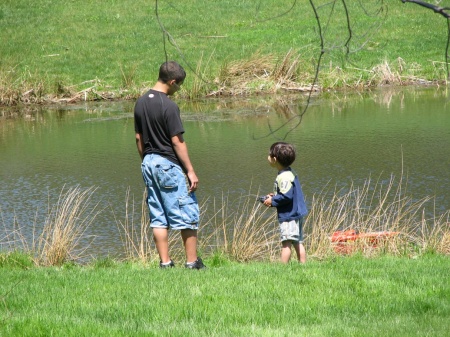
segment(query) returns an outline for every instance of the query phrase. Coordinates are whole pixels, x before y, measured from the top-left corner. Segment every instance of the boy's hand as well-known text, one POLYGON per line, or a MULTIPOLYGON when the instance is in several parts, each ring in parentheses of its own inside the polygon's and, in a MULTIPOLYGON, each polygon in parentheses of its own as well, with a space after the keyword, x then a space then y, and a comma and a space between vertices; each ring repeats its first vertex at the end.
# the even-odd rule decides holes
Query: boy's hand
POLYGON ((194 171, 190 171, 192 172, 188 172, 187 175, 189 182, 189 193, 196 191, 198 187, 198 183, 199 181, 194 171))
POLYGON ((265 206, 270 207, 271 207, 272 199, 273 194, 269 194, 266 199, 263 203, 265 206))

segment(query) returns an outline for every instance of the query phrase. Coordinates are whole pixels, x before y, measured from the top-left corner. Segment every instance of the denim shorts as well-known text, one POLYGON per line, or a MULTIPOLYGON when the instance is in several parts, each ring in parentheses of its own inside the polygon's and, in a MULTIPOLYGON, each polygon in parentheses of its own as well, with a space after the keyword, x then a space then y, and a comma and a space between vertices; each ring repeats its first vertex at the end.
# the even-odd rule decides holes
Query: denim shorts
POLYGON ((195 193, 188 193, 188 182, 186 177, 180 166, 157 154, 149 154, 144 157, 141 167, 144 181, 147 187, 147 202, 149 210, 151 226, 153 228, 170 228, 179 230, 186 229, 198 230, 199 216, 199 208, 195 193))
POLYGON ((300 218, 300 219, 283 222, 280 223, 280 238, 282 242, 284 241, 288 241, 288 240, 297 242, 302 243, 303 241, 303 218, 300 218))

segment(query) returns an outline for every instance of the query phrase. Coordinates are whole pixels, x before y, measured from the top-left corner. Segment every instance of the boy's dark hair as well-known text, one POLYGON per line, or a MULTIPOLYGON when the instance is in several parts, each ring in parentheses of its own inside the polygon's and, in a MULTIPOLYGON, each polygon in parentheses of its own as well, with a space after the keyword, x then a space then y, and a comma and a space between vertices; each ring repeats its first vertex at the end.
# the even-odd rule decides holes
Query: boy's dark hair
POLYGON ((289 166, 295 161, 296 153, 295 149, 293 145, 285 142, 277 142, 273 144, 270 146, 269 157, 276 158, 279 163, 284 167, 288 167, 289 166))
POLYGON ((184 80, 186 76, 186 73, 184 69, 177 62, 173 61, 169 61, 164 63, 160 66, 159 72, 159 76, 158 80, 164 83, 166 83, 170 81, 171 80, 175 79, 176 83, 178 84, 184 80))

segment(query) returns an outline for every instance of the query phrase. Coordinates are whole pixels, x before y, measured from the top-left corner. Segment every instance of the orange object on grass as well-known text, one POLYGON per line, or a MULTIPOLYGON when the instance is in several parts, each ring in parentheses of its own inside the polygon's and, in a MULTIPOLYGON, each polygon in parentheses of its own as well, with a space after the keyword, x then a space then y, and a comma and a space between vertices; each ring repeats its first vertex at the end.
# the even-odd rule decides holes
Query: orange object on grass
POLYGON ((342 231, 338 231, 334 232, 330 239, 334 246, 335 252, 343 254, 350 254, 356 250, 356 246, 353 244, 356 240, 365 239, 371 247, 377 247, 380 241, 381 240, 398 235, 401 232, 394 232, 384 231, 364 233, 359 233, 352 229, 350 230, 342 231))

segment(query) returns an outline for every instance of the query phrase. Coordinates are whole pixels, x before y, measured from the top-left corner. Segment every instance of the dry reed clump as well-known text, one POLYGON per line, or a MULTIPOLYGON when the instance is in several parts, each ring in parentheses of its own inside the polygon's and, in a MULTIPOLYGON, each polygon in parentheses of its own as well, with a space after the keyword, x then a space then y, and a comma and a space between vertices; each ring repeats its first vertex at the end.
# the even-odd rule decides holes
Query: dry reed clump
POLYGON ((45 84, 35 75, 31 74, 28 70, 21 74, 17 74, 13 71, 8 72, 0 71, 0 105, 9 106, 14 106, 20 103, 31 104, 39 104, 45 102, 45 84))
POLYGON ((99 213, 96 205, 92 207, 91 198, 97 188, 91 187, 83 190, 79 186, 65 190, 63 187, 55 204, 49 207, 42 228, 35 222, 31 235, 25 235, 22 228, 15 219, 11 229, 7 228, 2 218, 4 228, 3 233, 0 237, 0 249, 15 252, 22 252, 29 255, 33 260, 35 265, 42 266, 59 266, 67 262, 76 262, 88 258, 83 254, 89 247, 88 237, 84 234, 99 213))
MULTIPOLYGON (((310 212, 306 219, 304 228, 305 234, 304 244, 310 257, 320 259, 341 254, 361 254, 367 257, 372 257, 387 254, 411 257, 429 252, 450 255, 450 211, 436 218, 425 219, 425 210, 432 198, 428 197, 416 200, 407 193, 407 186, 402 178, 398 181, 392 175, 388 181, 374 181, 367 179, 362 186, 351 185, 348 189, 333 189, 328 186, 310 201, 310 212), (331 239, 334 232, 351 230, 360 234, 360 238, 340 243, 334 243, 331 239), (364 236, 364 234, 386 233, 375 238, 364 236)), ((223 195, 221 201, 207 200, 201 206, 201 222, 199 234, 199 249, 204 257, 217 254, 238 262, 261 261, 274 261, 279 259, 279 236, 275 210, 262 206, 254 195, 242 196, 231 201, 228 195, 223 195)), ((156 260, 157 252, 148 239, 148 227, 147 208, 144 201, 141 209, 142 215, 139 229, 133 228, 133 221, 120 225, 125 234, 122 236, 127 253, 127 258, 144 262, 156 260)), ((184 249, 177 230, 169 233, 169 242, 171 257, 175 260, 184 260, 184 249)))
POLYGON ((402 84, 402 79, 401 74, 403 67, 403 62, 398 61, 400 66, 398 71, 392 69, 391 65, 385 60, 383 63, 373 67, 371 71, 372 75, 371 79, 369 81, 369 86, 371 82, 372 83, 376 83, 379 85, 402 84))
MULTIPOLYGON (((206 255, 218 252, 235 261, 244 262, 255 260, 270 260, 274 258, 276 249, 279 245, 277 228, 274 223, 276 212, 269 214, 265 206, 261 212, 261 204, 256 201, 256 197, 243 196, 234 203, 229 202, 228 196, 223 196, 219 206, 217 206, 216 201, 212 200, 212 216, 208 209, 208 199, 200 205, 200 218, 199 243, 198 248, 201 253, 206 255)), ((145 200, 145 191, 143 198, 139 223, 135 220, 133 202, 130 206, 130 195, 127 191, 125 221, 116 221, 121 232, 121 238, 124 245, 126 259, 146 263, 157 261, 158 255, 153 242, 149 239, 150 231, 147 206, 145 200)), ((171 258, 175 261, 183 261, 185 257, 184 248, 178 231, 169 231, 169 249, 171 258)))
POLYGON ((415 238, 416 244, 422 251, 427 252, 436 253, 446 255, 450 255, 450 210, 438 217, 435 217, 431 219, 427 219, 423 216, 418 232, 421 234, 419 237, 415 238))
POLYGON ((70 103, 82 101, 109 100, 120 98, 125 99, 133 99, 138 97, 141 91, 134 83, 134 75, 133 68, 126 73, 121 67, 122 73, 122 87, 114 90, 106 91, 101 89, 110 87, 99 79, 88 80, 77 85, 67 85, 60 79, 55 79, 53 83, 47 79, 42 79, 37 75, 25 70, 22 74, 18 74, 13 71, 7 72, 0 72, 0 106, 16 106, 20 104, 70 103))
POLYGON ((413 74, 419 70, 420 70, 420 66, 416 63, 408 64, 399 56, 394 63, 390 63, 386 60, 369 70, 369 74, 370 78, 366 82, 364 86, 367 87, 379 86, 388 85, 399 85, 422 84, 432 84, 432 82, 427 80, 421 79, 413 74))
POLYGON ((367 256, 372 256, 384 253, 396 255, 412 255, 429 251, 448 253, 449 228, 448 223, 448 213, 438 219, 432 219, 432 225, 425 218, 425 212, 426 204, 432 199, 428 196, 417 201, 407 194, 406 185, 401 178, 397 183, 392 175, 390 179, 386 184, 379 181, 374 183, 369 179, 360 187, 356 187, 352 184, 348 190, 341 189, 325 190, 318 195, 313 197, 310 213, 306 221, 305 227, 308 232, 306 243, 309 253, 319 258, 325 257, 339 253, 360 253, 367 256), (352 230, 358 233, 387 233, 391 235, 377 239, 365 238, 351 240, 339 244, 331 242, 331 236, 334 232, 352 230))
MULTIPOLYGON (((369 69, 364 69, 343 65, 342 67, 334 65, 330 60, 328 67, 324 66, 321 70, 319 76, 320 81, 323 88, 332 89, 339 88, 364 89, 379 86, 419 85, 425 85, 438 84, 440 81, 432 81, 417 77, 415 74, 421 72, 421 66, 416 63, 408 64, 400 57, 392 62, 385 60, 379 64, 369 69)), ((440 74, 444 73, 442 67, 436 67, 436 78, 442 77, 440 74)))
POLYGON ((130 191, 128 188, 126 195, 126 201, 124 221, 116 220, 122 242, 124 246, 124 254, 126 260, 135 261, 139 261, 143 263, 147 263, 157 259, 157 254, 155 249, 150 240, 150 230, 148 212, 146 201, 146 191, 143 195, 140 210, 140 221, 138 225, 135 224, 135 217, 136 215, 134 207, 134 200, 130 200, 130 191))
MULTIPOLYGON (((301 72, 301 68, 304 64, 300 62, 300 55, 296 55, 293 50, 289 50, 287 54, 280 60, 274 54, 262 55, 258 52, 252 55, 249 59, 234 61, 224 65, 221 69, 218 76, 214 81, 219 88, 206 96, 215 96, 224 95, 228 96, 241 95, 245 95, 255 93, 266 93, 275 92, 280 89, 291 91, 307 92, 311 90, 311 84, 304 84, 303 82, 313 78, 305 71, 301 72)), ((314 85, 313 90, 317 91, 318 87, 314 85)))
POLYGON ((224 195, 218 206, 215 200, 213 200, 212 207, 212 216, 203 223, 203 231, 209 233, 201 240, 202 250, 208 252, 219 252, 224 255, 235 261, 242 262, 268 260, 273 260, 278 253, 279 241, 278 228, 275 224, 275 220, 276 212, 263 206, 253 195, 242 196, 230 203, 229 196, 224 195))
POLYGON ((52 266, 57 266, 69 261, 76 261, 81 259, 88 246, 81 247, 80 242, 89 226, 95 219, 98 214, 97 205, 91 208, 91 198, 96 188, 92 187, 83 190, 79 187, 74 187, 60 193, 58 201, 50 209, 43 227, 42 232, 39 236, 36 243, 34 241, 32 251, 35 255, 35 262, 37 265, 52 266))
POLYGON ((450 255, 450 222, 447 221, 445 225, 446 227, 442 236, 440 240, 437 240, 438 244, 436 251, 441 254, 450 255))

